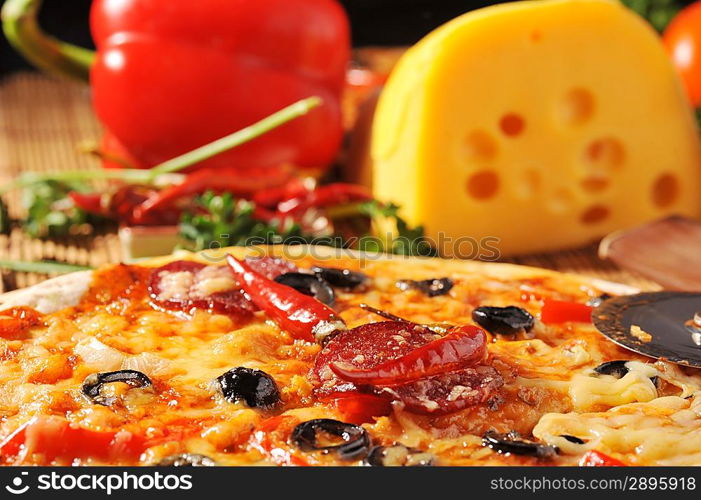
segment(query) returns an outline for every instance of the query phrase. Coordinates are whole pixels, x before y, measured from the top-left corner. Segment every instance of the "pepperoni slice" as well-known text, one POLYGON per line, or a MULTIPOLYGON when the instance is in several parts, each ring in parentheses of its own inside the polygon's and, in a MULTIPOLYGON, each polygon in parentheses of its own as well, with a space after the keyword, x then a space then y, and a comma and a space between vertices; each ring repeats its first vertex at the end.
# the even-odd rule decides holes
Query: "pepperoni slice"
POLYGON ((429 415, 441 415, 458 411, 474 405, 486 402, 504 383, 503 379, 497 370, 490 366, 483 365, 454 372, 429 377, 406 385, 381 388, 376 388, 377 394, 388 394, 393 398, 404 403, 406 409, 414 413, 429 415))
POLYGON ((471 326, 455 327, 442 337, 424 326, 402 321, 386 321, 368 324, 343 332, 332 338, 316 358, 313 374, 316 395, 323 400, 341 397, 344 393, 353 394, 365 393, 401 402, 408 411, 428 415, 440 415, 454 412, 487 401, 504 383, 498 371, 491 366, 479 365, 486 356, 486 335, 480 329, 471 326))
POLYGON ((361 370, 370 369, 384 362, 401 357, 422 346, 441 337, 423 326, 407 322, 397 321, 385 321, 374 323, 370 323, 342 332, 331 339, 317 356, 313 371, 313 377, 317 385, 316 392, 320 396, 357 390, 353 383, 339 378, 330 367, 331 363, 342 363, 361 370))
POLYGON ((226 266, 209 266, 199 263, 187 261, 176 261, 156 269, 151 273, 148 286, 150 297, 155 304, 163 308, 171 310, 180 310, 190 313, 197 309, 207 310, 232 316, 243 322, 249 319, 255 309, 253 305, 243 294, 226 266))

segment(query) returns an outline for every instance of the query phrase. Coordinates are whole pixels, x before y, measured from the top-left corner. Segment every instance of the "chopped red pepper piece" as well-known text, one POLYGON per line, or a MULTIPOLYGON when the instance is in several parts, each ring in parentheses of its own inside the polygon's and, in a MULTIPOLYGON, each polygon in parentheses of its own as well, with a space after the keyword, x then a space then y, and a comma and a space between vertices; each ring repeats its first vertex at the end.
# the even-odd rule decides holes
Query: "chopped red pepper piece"
POLYGON ((341 378, 359 385, 372 385, 391 386, 404 384, 432 376, 473 366, 484 360, 487 353, 486 345, 487 337, 483 330, 471 325, 454 327, 444 336, 415 349, 403 356, 385 362, 368 369, 359 369, 348 367, 341 363, 331 363, 330 367, 335 374, 341 378))
POLYGON ((352 391, 341 393, 333 394, 324 399, 324 401, 330 401, 343 416, 343 421, 355 424, 372 423, 375 417, 386 416, 391 412, 391 398, 352 391))
POLYGON ((287 331, 295 338, 310 341, 320 341, 333 333, 346 328, 344 322, 337 316, 333 310, 321 302, 292 288, 269 279, 255 271, 248 264, 237 259, 231 255, 227 255, 227 261, 238 283, 255 305, 273 319, 282 329, 287 331))
POLYGON ((116 432, 90 430, 74 426, 61 417, 38 416, 30 420, 0 442, 0 455, 6 460, 16 457, 16 463, 21 464, 24 459, 39 453, 46 464, 57 460, 63 463, 70 463, 77 459, 93 458, 101 460, 124 462, 137 459, 147 446, 145 438, 122 429, 116 432))
POLYGON ((541 313, 541 322, 548 324, 557 324, 567 322, 574 322, 591 323, 592 307, 584 304, 573 302, 550 299, 544 299, 544 304, 541 313))
POLYGON ((584 454, 579 463, 580 466, 596 466, 594 467, 603 466, 611 467, 628 466, 623 462, 611 457, 605 454, 595 450, 591 450, 584 454))

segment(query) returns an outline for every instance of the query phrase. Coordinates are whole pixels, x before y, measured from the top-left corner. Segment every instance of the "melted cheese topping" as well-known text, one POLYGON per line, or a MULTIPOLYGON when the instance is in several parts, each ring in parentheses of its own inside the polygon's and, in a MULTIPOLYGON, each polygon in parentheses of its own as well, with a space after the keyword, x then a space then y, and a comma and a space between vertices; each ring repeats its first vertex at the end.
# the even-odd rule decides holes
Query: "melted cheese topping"
MULTIPOLYGON (((251 322, 238 329, 229 317, 200 310, 190 317, 151 308, 144 288, 150 269, 116 265, 98 272, 91 288, 80 304, 46 315, 44 325, 32 329, 25 340, 0 340, 0 441, 39 414, 68 420, 73 427, 98 432, 124 432, 148 438, 145 453, 131 459, 82 457, 76 463, 152 464, 173 453, 200 453, 226 465, 287 463, 340 464, 333 454, 303 453, 288 443, 289 433, 297 423, 314 418, 344 418, 334 404, 317 400, 309 376, 319 345, 294 340, 258 312, 251 322), (271 412, 224 400, 214 380, 236 366, 261 369, 274 378, 280 390, 284 406, 271 412), (103 396, 116 399, 112 407, 92 404, 79 390, 84 379, 93 372, 135 369, 152 377, 154 388, 140 389, 112 383, 104 387, 103 396)), ((663 362, 652 363, 612 344, 587 324, 537 325, 531 333, 519 339, 495 338, 489 345, 490 362, 505 382, 490 401, 452 414, 432 417, 413 414, 394 404, 393 413, 365 426, 377 444, 401 443, 433 454, 440 465, 502 464, 540 464, 536 458, 502 455, 482 446, 481 435, 488 430, 534 436, 561 449, 561 454, 548 464, 574 464, 585 450, 596 449, 632 464, 701 464, 701 374, 663 362), (592 372, 602 362, 628 358, 628 373, 620 379, 592 372), (577 445, 559 437, 564 434, 582 438, 586 445, 577 445)), ((418 323, 470 324, 474 307, 517 305, 538 316, 544 297, 583 302, 600 292, 571 276, 504 266, 487 266, 436 260, 363 261, 349 258, 317 259, 307 256, 296 261, 301 268, 319 265, 360 270, 372 278, 363 293, 338 290, 335 309, 350 327, 380 319, 356 306, 365 302, 418 323), (450 276, 456 284, 447 295, 428 298, 416 290, 402 291, 395 286, 396 280, 438 278, 450 276)), ((204 294, 228 288, 226 268, 212 266, 200 283, 204 294)), ((27 446, 21 455, 2 457, 8 463, 39 464, 65 462, 47 457, 27 446)), ((172 294, 194 285, 172 275, 172 294)), ((453 387, 454 398, 467 388, 453 387)))

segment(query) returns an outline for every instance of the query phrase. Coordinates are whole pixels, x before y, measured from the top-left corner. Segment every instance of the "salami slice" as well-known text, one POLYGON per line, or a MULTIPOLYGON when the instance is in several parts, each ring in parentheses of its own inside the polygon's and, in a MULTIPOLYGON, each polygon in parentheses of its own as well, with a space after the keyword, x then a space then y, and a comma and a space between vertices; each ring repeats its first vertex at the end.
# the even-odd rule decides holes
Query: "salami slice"
POLYGON ((331 363, 343 363, 358 369, 369 369, 385 361, 391 360, 405 355, 417 348, 439 338, 437 334, 423 326, 407 322, 395 321, 385 321, 363 325, 341 333, 331 339, 316 357, 313 376, 317 385, 316 394, 323 395, 356 390, 355 385, 339 378, 330 367, 331 363))
POLYGON ((503 379, 497 370, 490 366, 482 365, 476 367, 430 377, 405 385, 392 387, 376 388, 377 393, 389 395, 394 399, 402 402, 407 410, 415 413, 429 415, 440 415, 455 412, 487 401, 504 383, 503 379))
POLYGON ((170 310, 177 310, 191 313, 197 309, 207 310, 236 317, 242 321, 250 319, 255 309, 253 305, 243 294, 227 268, 223 266, 208 266, 199 263, 187 261, 176 261, 154 270, 151 274, 148 287, 151 300, 156 306, 170 310))

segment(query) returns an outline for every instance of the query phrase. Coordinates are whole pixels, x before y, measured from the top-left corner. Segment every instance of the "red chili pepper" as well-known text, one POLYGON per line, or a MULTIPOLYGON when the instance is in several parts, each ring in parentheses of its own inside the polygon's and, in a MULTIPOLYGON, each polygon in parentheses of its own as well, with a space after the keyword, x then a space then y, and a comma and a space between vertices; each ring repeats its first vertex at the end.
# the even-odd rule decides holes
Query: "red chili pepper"
POLYGON ((548 324, 557 324, 567 322, 576 322, 591 323, 592 307, 585 304, 549 299, 545 299, 543 307, 541 311, 541 322, 548 324))
POLYGON ((105 143, 116 144, 139 168, 151 167, 245 127, 298 100, 318 95, 324 103, 305 116, 252 142, 202 162, 199 166, 209 168, 236 167, 262 169, 286 163, 308 168, 327 168, 336 157, 343 133, 340 102, 351 50, 348 18, 336 0, 257 0, 253 1, 203 0, 192 1, 150 0, 128 1, 94 0, 91 12, 91 29, 97 53, 59 42, 36 29, 37 2, 14 1, 12 18, 8 22, 14 45, 36 64, 49 71, 86 80, 89 72, 95 110, 111 139, 105 143))
POLYGON ((309 178, 295 177, 282 186, 263 189, 258 191, 253 195, 252 200, 256 205, 256 207, 263 207, 272 210, 277 210, 279 203, 283 201, 306 196, 313 187, 308 186, 309 178))
POLYGON ((25 338, 26 333, 28 329, 41 323, 41 313, 29 307, 23 306, 18 306, 0 312, 0 338, 11 340, 17 340, 25 338))
POLYGON ((236 197, 250 198, 256 192, 262 189, 280 185, 288 181, 293 174, 290 168, 281 167, 273 170, 269 170, 263 175, 251 172, 245 173, 240 170, 231 168, 205 169, 189 174, 182 183, 169 187, 158 192, 133 209, 133 219, 137 224, 142 223, 155 212, 173 207, 177 201, 208 191, 221 192, 227 192, 236 197))
POLYGON ((605 454, 595 450, 591 450, 584 454, 579 463, 579 466, 606 466, 610 467, 627 466, 624 462, 611 457, 605 454))
POLYGON ((100 193, 83 193, 72 191, 69 196, 75 205, 79 208, 89 213, 99 215, 106 215, 106 210, 102 203, 103 195, 100 193))
POLYGON ((302 212, 310 208, 320 208, 360 201, 368 201, 373 199, 369 191, 366 187, 354 184, 338 183, 334 183, 318 187, 314 190, 309 192, 307 196, 292 199, 281 202, 278 207, 279 211, 284 214, 296 212, 302 212))
POLYGON ((447 335, 418 348, 403 356, 380 364, 371 369, 362 370, 351 368, 345 368, 343 364, 331 363, 330 367, 335 374, 341 378, 356 384, 389 386, 405 384, 436 375, 474 366, 485 359, 487 352, 486 344, 487 337, 483 330, 474 326, 468 325, 453 328, 447 335))
POLYGON ((345 329, 345 324, 335 313, 332 309, 321 302, 290 287, 268 279, 255 271, 246 263, 241 261, 227 254, 227 261, 236 279, 241 287, 255 305, 262 310, 284 330, 288 331, 294 338, 310 341, 321 341, 329 335, 337 331, 345 329))

